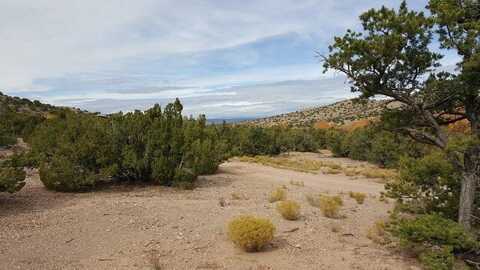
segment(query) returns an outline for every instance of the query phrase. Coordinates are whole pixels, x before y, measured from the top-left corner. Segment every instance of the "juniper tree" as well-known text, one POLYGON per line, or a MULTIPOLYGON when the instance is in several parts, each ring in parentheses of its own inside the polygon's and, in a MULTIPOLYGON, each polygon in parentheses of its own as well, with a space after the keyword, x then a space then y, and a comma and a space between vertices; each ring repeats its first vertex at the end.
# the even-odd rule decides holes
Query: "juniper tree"
POLYGON ((386 96, 400 103, 397 108, 389 110, 384 117, 391 129, 406 134, 417 141, 434 146, 448 152, 449 160, 463 173, 458 220, 466 228, 471 227, 472 213, 476 187, 480 174, 480 95, 480 34, 480 12, 477 0, 431 0, 429 5, 432 15, 428 16, 421 12, 409 10, 403 1, 398 10, 384 7, 367 11, 359 17, 364 31, 359 32, 350 30, 342 37, 335 37, 333 44, 329 47, 330 55, 323 57, 325 70, 333 69, 345 74, 348 78, 353 92, 359 92, 361 97, 366 99, 378 96, 386 96), (437 72, 442 55, 430 48, 436 38, 444 48, 456 50, 461 58, 456 73, 437 72), (463 144, 463 148, 450 151, 449 143, 451 139, 444 126, 463 120, 468 121, 471 128, 468 141, 463 144))
POLYGON ((15 159, 11 159, 4 161, 0 162, 0 192, 4 192, 13 193, 19 191, 25 184, 26 173, 23 168, 20 164, 16 164, 15 159))

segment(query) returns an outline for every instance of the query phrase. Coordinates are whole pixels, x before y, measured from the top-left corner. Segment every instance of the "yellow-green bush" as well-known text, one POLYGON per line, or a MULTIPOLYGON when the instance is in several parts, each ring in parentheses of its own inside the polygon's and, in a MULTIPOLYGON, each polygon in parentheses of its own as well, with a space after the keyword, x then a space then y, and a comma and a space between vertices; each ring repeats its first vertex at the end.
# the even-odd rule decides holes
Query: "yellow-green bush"
POLYGON ((248 252, 252 252, 259 251, 265 247, 269 243, 273 240, 274 235, 275 231, 275 227, 268 219, 253 217, 255 216, 246 215, 244 216, 240 216, 231 221, 228 226, 228 233, 229 237, 233 242, 237 246, 243 249, 248 252))
POLYGON ((275 202, 280 201, 286 200, 287 193, 285 188, 278 188, 276 189, 270 193, 268 200, 271 203, 275 202))
POLYGON ((335 201, 336 201, 339 206, 343 206, 344 204, 342 198, 340 196, 336 195, 337 196, 330 196, 330 198, 331 198, 335 201))
POLYGON ((322 212, 324 216, 331 218, 338 218, 340 209, 343 204, 343 202, 339 196, 329 196, 321 195, 319 199, 319 207, 322 212))
POLYGON ((329 196, 320 194, 312 195, 311 194, 306 196, 307 201, 311 206, 315 207, 320 208, 321 203, 321 199, 322 197, 326 197, 330 198, 336 202, 339 206, 343 206, 343 202, 342 198, 338 195, 334 196, 329 196))
POLYGON ((277 207, 277 211, 282 215, 282 217, 288 220, 296 220, 299 218, 300 214, 300 206, 297 202, 293 201, 283 201, 278 203, 277 207))
POLYGON ((350 192, 349 194, 350 198, 351 198, 355 199, 358 204, 363 204, 365 200, 366 196, 366 194, 365 193, 357 192, 350 192))
POLYGON ((391 242, 388 236, 388 234, 386 230, 387 224, 384 220, 380 220, 375 222, 375 223, 372 227, 368 229, 367 234, 367 238, 368 238, 374 242, 382 245, 387 244, 391 242))

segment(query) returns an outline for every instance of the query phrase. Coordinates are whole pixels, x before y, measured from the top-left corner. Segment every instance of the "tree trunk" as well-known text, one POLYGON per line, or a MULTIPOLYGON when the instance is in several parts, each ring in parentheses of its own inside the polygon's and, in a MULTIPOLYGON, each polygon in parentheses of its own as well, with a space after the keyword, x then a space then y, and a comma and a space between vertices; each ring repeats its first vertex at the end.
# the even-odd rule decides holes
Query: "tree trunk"
POLYGON ((464 228, 468 230, 471 228, 475 197, 476 193, 476 189, 479 182, 480 174, 480 145, 476 145, 471 147, 465 152, 464 159, 464 165, 463 180, 461 185, 461 189, 459 211, 458 221, 464 228))

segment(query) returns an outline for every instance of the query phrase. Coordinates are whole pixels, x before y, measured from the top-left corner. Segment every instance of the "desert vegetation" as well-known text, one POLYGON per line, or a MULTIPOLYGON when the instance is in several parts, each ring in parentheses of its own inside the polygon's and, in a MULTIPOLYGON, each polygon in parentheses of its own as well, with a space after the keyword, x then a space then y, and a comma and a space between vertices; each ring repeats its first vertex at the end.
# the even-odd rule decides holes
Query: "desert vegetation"
POLYGON ((228 234, 231 240, 239 247, 245 250, 250 252, 259 251, 263 249, 268 244, 273 240, 274 235, 275 231, 275 227, 268 219, 260 218, 252 216, 241 216, 234 219, 229 223, 228 228, 228 234))
MULTIPOLYGON (((255 163, 296 173, 287 197, 286 186, 262 191, 262 197, 250 200, 243 193, 234 191, 216 196, 215 205, 228 211, 227 198, 239 204, 269 200, 285 220, 297 220, 300 214, 300 202, 292 200, 301 190, 319 182, 311 181, 307 184, 298 178, 348 177, 348 187, 356 185, 355 177, 381 179, 386 188, 380 199, 387 197, 395 200, 395 208, 389 220, 374 223, 366 234, 375 243, 394 243, 413 254, 426 269, 450 270, 461 260, 473 268, 480 265, 478 234, 480 197, 478 191, 480 172, 480 56, 480 11, 477 1, 429 0, 427 13, 410 10, 404 1, 398 9, 382 8, 369 10, 360 16, 361 32, 349 30, 345 35, 335 38, 327 55, 320 55, 326 70, 335 70, 344 74, 360 97, 355 101, 340 102, 330 106, 234 125, 224 124, 208 124, 205 116, 189 117, 182 115, 183 107, 178 99, 162 108, 158 104, 147 110, 103 115, 47 105, 34 101, 0 95, 0 149, 10 149, 22 138, 29 146, 0 160, 0 192, 16 193, 26 185, 26 168, 38 168, 41 183, 49 190, 64 192, 83 192, 112 187, 121 183, 194 189, 199 175, 213 175, 221 163, 238 156, 234 162, 255 163), (329 149, 335 157, 368 162, 373 164, 354 165, 328 160, 290 157, 291 152, 316 152, 320 149, 329 149), (431 49, 435 43, 458 54, 457 73, 438 71, 441 54, 431 49), (371 98, 381 95, 389 99, 379 101, 371 98)), ((259 251, 271 244, 276 229, 271 220, 243 214, 228 223, 228 239, 245 251, 259 251)), ((352 190, 348 195, 354 200, 343 201, 340 195, 328 195, 317 190, 314 195, 306 195, 306 201, 332 223, 376 202, 370 199, 365 205, 366 193, 352 190), (354 201, 354 208, 346 208, 354 201)), ((183 239, 183 232, 177 234, 177 240, 183 239)), ((299 250, 300 244, 289 246, 299 250)), ((149 221, 156 226, 162 222, 149 221)), ((270 170, 262 174, 266 179, 270 170)))
POLYGON ((282 216, 284 218, 287 220, 297 220, 300 216, 300 206, 297 202, 289 200, 284 200, 286 201, 280 201, 277 205, 277 210, 282 216))
POLYGON ((350 199, 351 198, 352 198, 359 204, 363 204, 367 195, 365 193, 357 192, 349 192, 350 199))
MULTIPOLYGON (((422 243, 429 243, 432 248, 418 256, 427 269, 452 269, 455 254, 477 250, 467 236, 477 214, 478 197, 477 188, 480 164, 479 120, 480 108, 478 51, 479 47, 479 7, 477 1, 456 1, 430 0, 427 7, 430 14, 410 10, 404 0, 398 10, 384 7, 370 10, 360 16, 363 32, 348 30, 344 36, 336 37, 329 49, 329 54, 322 57, 325 69, 334 69, 346 75, 352 86, 352 91, 359 92, 362 98, 368 99, 376 95, 386 96, 401 105, 385 110, 381 118, 384 129, 406 135, 428 148, 420 160, 400 160, 400 183, 387 186, 392 195, 402 203, 406 201, 420 216, 399 223, 396 234, 400 239, 421 247, 422 243), (442 48, 454 51, 460 56, 457 66, 457 74, 442 72, 436 70, 443 55, 431 49, 431 44, 438 41, 442 48), (470 128, 459 134, 448 130, 448 126, 459 121, 467 121, 470 128), (460 246, 450 242, 443 232, 464 240, 465 246, 460 246), (441 189, 447 190, 448 198, 443 196, 441 189), (435 225, 444 227, 441 231, 435 231, 435 225), (428 180, 428 186, 422 186, 428 180)), ((365 153, 349 146, 346 152, 340 143, 336 150, 344 154, 361 156, 365 153)), ((387 166, 399 162, 386 155, 382 162, 387 166)), ((358 135, 345 139, 356 141, 369 134, 356 133, 358 135)), ((403 153, 410 153, 416 149, 400 149, 403 153)), ((376 144, 370 149, 377 147, 386 145, 376 144)), ((363 145, 368 146, 368 141, 364 141, 363 145)))
POLYGON ((270 192, 268 199, 269 202, 272 203, 279 201, 283 201, 286 200, 287 196, 287 190, 283 187, 279 187, 274 190, 270 192))

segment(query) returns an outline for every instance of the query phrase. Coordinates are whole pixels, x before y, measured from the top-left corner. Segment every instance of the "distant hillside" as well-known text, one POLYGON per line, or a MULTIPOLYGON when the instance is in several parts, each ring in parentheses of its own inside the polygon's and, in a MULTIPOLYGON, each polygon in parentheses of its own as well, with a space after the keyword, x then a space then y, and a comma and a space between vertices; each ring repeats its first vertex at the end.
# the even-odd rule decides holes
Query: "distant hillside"
POLYGON ((32 101, 26 98, 15 97, 6 95, 0 92, 0 113, 4 113, 9 112, 22 114, 27 115, 32 115, 46 117, 53 113, 58 113, 66 110, 78 112, 86 113, 88 112, 76 108, 70 107, 53 106, 53 105, 42 103, 37 100, 32 101))
POLYGON ((36 100, 34 101, 25 98, 15 97, 5 95, 0 91, 0 108, 4 109, 8 109, 11 111, 19 113, 39 113, 39 114, 47 112, 53 110, 55 107, 51 105, 42 103, 36 100))
POLYGON ((257 119, 244 122, 246 124, 263 127, 280 126, 286 126, 301 127, 325 124, 342 125, 351 123, 358 120, 363 120, 372 119, 378 116, 389 102, 385 100, 381 100, 359 101, 355 99, 348 100, 342 101, 333 104, 279 115, 270 117, 257 119))

